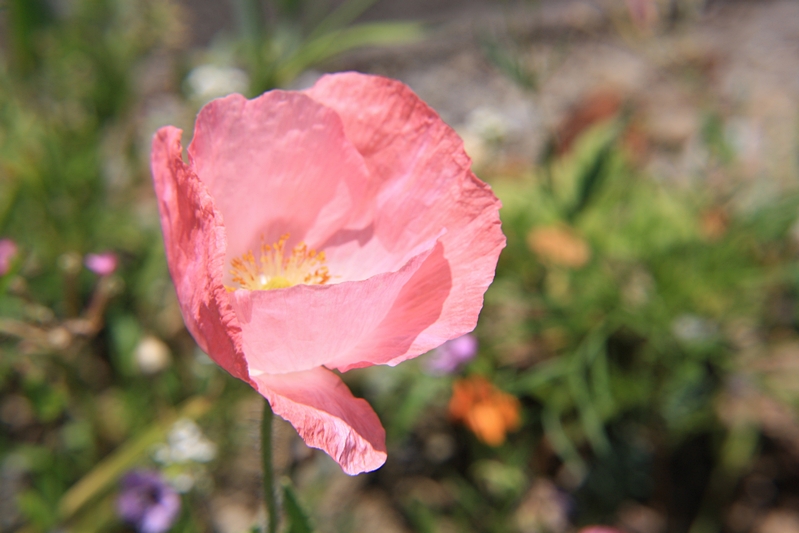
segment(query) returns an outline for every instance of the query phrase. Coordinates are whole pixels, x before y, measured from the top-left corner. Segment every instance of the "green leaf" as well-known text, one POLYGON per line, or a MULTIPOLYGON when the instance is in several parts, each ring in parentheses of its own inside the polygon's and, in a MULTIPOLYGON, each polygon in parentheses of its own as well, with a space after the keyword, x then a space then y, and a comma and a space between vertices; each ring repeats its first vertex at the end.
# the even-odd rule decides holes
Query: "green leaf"
POLYGON ((483 52, 490 62, 512 81, 516 83, 524 89, 533 91, 537 89, 539 83, 537 74, 525 65, 518 51, 514 50, 494 39, 485 35, 480 41, 483 52))
POLYGON ((376 2, 376 0, 348 0, 342 4, 334 11, 321 21, 308 37, 309 41, 326 35, 341 29, 355 21, 358 17, 376 2))
MULTIPOLYGON (((244 38, 253 42, 259 42, 266 36, 266 26, 263 14, 262 4, 260 0, 238 0, 236 3, 236 12, 239 29, 244 38)), ((282 4, 287 2, 280 2, 282 4)))
POLYGON ((51 9, 45 0, 10 0, 7 15, 7 24, 10 37, 9 41, 11 49, 19 67, 24 71, 31 69, 37 61, 36 38, 37 32, 48 24, 52 18, 51 9))
POLYGON ((575 219, 589 204, 599 191, 607 174, 610 160, 614 152, 616 135, 610 135, 605 141, 597 146, 595 151, 585 165, 580 168, 577 178, 578 188, 577 195, 572 205, 566 214, 567 219, 571 221, 575 219))
POLYGON ((142 336, 141 326, 136 318, 131 315, 124 315, 112 318, 109 322, 110 329, 114 350, 112 353, 112 362, 117 372, 124 376, 131 376, 136 374, 136 364, 134 358, 134 350, 142 336))
POLYGON ((386 22, 362 24, 322 35, 305 43, 297 52, 282 64, 278 66, 276 78, 280 84, 285 84, 313 65, 340 54, 353 49, 366 46, 393 45, 417 41, 425 35, 422 25, 416 22, 386 22))
POLYGON ((568 360, 561 358, 543 362, 535 366, 520 376, 519 379, 512 383, 507 387, 508 391, 516 395, 523 394, 533 394, 541 387, 554 381, 562 378, 569 373, 568 360))
POLYGON ((604 426, 601 417, 596 409, 593 398, 590 396, 588 387, 583 376, 583 368, 580 366, 569 373, 567 381, 571 394, 577 408, 583 432, 590 443, 593 450, 600 455, 605 455, 609 453, 610 449, 610 443, 604 431, 604 426))
POLYGON ((273 0, 273 4, 275 5, 279 19, 297 20, 299 19, 303 9, 303 0, 273 0))
POLYGON ((563 428, 559 415, 547 406, 545 406, 541 414, 541 421, 546 435, 549 441, 556 452, 564 462, 567 468, 574 474, 577 479, 583 479, 589 468, 579 453, 577 449, 563 428))
POLYGON ((34 490, 28 490, 17 496, 17 505, 22 515, 26 517, 35 530, 44 531, 50 529, 56 522, 56 515, 51 505, 42 497, 40 493, 34 490))
POLYGON ((310 517, 304 508, 292 486, 290 479, 284 477, 281 483, 283 488, 284 498, 284 510, 286 514, 288 525, 287 533, 312 533, 315 531, 312 525, 310 517))

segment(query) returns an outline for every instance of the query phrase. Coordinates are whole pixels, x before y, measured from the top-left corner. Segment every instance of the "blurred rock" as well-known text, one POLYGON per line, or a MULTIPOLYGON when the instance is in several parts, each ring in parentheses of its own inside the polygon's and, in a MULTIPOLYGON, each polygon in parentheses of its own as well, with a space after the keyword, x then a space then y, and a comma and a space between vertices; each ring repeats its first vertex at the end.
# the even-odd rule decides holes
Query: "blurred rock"
POLYGON ((619 524, 625 531, 629 531, 633 533, 662 533, 666 531, 666 518, 660 513, 650 507, 634 502, 627 502, 621 505, 617 513, 619 520, 619 524))
POLYGON ((56 327, 47 332, 47 342, 54 350, 63 350, 70 346, 73 339, 69 331, 64 327, 56 327))
POLYGON ((258 515, 257 511, 252 505, 253 502, 251 497, 245 493, 222 494, 214 496, 210 502, 210 507, 211 519, 215 529, 219 533, 239 533, 250 530, 251 527, 257 524, 257 519, 258 515))
POLYGON ((430 435, 425 439, 424 446, 424 454, 426 459, 435 464, 443 463, 452 457, 456 449, 456 443, 454 438, 450 434, 438 432, 430 435))
POLYGON ((17 501, 18 496, 26 489, 26 473, 28 466, 23 456, 18 453, 13 453, 6 456, 0 466, 0 531, 4 532, 19 531, 22 518, 17 501))
POLYGON ((389 533, 409 533, 403 522, 402 518, 394 508, 389 497, 379 490, 372 490, 357 501, 353 514, 353 531, 389 533))
POLYGON ((18 430, 27 426, 35 421, 35 415, 33 407, 28 399, 22 395, 14 394, 8 394, 0 404, 0 421, 7 425, 12 430, 18 430))
POLYGON ((168 346, 161 340, 151 335, 147 335, 141 339, 134 350, 134 359, 139 370, 144 374, 155 374, 167 368, 171 363, 172 357, 168 346))
POLYGON ((533 484, 525 496, 515 514, 515 522, 521 533, 559 533, 564 532, 569 528, 567 499, 552 482, 546 479, 538 478, 533 484))
POLYGON ((742 502, 736 502, 731 505, 726 514, 725 521, 732 532, 739 533, 748 532, 752 530, 752 526, 757 516, 758 510, 755 508, 742 502))
POLYGON ((782 509, 777 509, 769 512, 766 516, 761 519, 754 529, 754 533, 799 533, 799 514, 796 510, 782 509))
POLYGON ((445 485, 435 480, 422 476, 414 476, 402 479, 396 486, 396 493, 400 500, 407 502, 415 501, 421 504, 428 509, 441 509, 451 505, 454 501, 454 496, 445 485))
POLYGON ((669 84, 662 84, 646 94, 644 108, 645 126, 648 136, 654 143, 659 144, 670 150, 678 150, 693 136, 697 134, 699 126, 698 115, 696 107, 684 90, 669 84))

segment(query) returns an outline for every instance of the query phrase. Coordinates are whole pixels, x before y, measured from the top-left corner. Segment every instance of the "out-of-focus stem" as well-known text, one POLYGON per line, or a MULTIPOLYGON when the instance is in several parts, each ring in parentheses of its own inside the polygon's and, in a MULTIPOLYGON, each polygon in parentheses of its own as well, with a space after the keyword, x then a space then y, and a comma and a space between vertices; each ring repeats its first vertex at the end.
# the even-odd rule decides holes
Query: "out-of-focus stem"
POLYGON ((270 66, 267 59, 264 55, 268 29, 265 18, 263 0, 237 0, 236 7, 240 35, 248 67, 251 83, 250 91, 251 95, 256 95, 272 87, 269 80, 270 74, 270 66))
POLYGON ((15 337, 32 344, 40 349, 49 350, 64 350, 72 346, 77 337, 90 338, 97 334, 102 327, 105 310, 111 298, 121 290, 121 281, 114 277, 104 277, 99 283, 95 291, 90 304, 80 317, 66 320, 61 323, 44 327, 36 326, 20 320, 0 318, 0 334, 15 337))
POLYGON ((241 34, 245 39, 255 42, 261 42, 265 38, 266 28, 264 17, 264 7, 261 0, 238 0, 236 5, 237 9, 238 23, 241 34))
POLYGON ((266 505, 267 515, 267 527, 264 533, 277 533, 278 529, 278 514, 274 475, 274 471, 272 461, 272 425, 273 413, 269 402, 265 400, 264 405, 261 429, 261 439, 264 501, 266 505))
POLYGON ((27 340, 30 340, 38 344, 47 345, 47 333, 42 329, 17 320, 0 318, 0 334, 16 337, 27 340))
POLYGON ((64 494, 58 505, 58 517, 64 524, 78 512, 88 507, 88 504, 104 493, 129 469, 142 459, 154 444, 164 440, 174 422, 181 418, 196 420, 209 411, 214 404, 214 398, 196 396, 187 400, 173 413, 161 420, 155 422, 147 429, 122 445, 95 466, 64 494))

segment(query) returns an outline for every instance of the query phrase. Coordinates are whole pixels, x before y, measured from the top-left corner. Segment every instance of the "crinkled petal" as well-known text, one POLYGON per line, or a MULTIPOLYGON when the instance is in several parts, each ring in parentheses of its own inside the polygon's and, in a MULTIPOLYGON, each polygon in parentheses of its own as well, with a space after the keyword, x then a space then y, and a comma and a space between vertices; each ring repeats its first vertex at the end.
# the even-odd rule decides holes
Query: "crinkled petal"
POLYGON ((405 284, 389 310, 382 318, 375 328, 348 352, 346 357, 332 359, 325 365, 343 371, 378 364, 396 364, 400 361, 408 358, 408 353, 419 354, 419 349, 414 347, 420 336, 441 317, 444 305, 450 295, 452 287, 451 267, 443 255, 444 250, 443 245, 439 242, 420 267, 405 284))
POLYGON ((223 222, 204 186, 182 159, 181 130, 170 126, 159 129, 153 140, 151 165, 164 238, 167 260, 186 326, 202 349, 221 366, 234 376, 249 382, 247 364, 239 349, 241 332, 229 303, 222 281, 222 274, 225 261, 226 241, 223 222))
POLYGON ((363 281, 324 285, 299 285, 284 289, 261 291, 236 290, 230 294, 230 301, 242 330, 242 345, 250 369, 273 374, 303 371, 324 365, 330 367, 350 367, 386 361, 399 355, 426 328, 439 316, 444 299, 436 288, 430 286, 430 295, 419 291, 425 283, 434 283, 436 278, 425 279, 429 259, 442 260, 442 246, 434 242, 424 251, 413 258, 399 271, 380 274, 363 281), (408 299, 422 300, 418 316, 402 316, 407 320, 397 332, 390 328, 400 326, 397 319, 386 322, 387 317, 395 317, 396 309, 405 309, 408 299), (378 352, 362 348, 379 346, 388 351, 378 352), (393 341, 404 341, 404 346, 394 346, 393 341))
MULTIPOLYGON (((435 276, 445 277, 445 270, 451 278, 451 287, 438 319, 419 334, 405 352, 391 360, 390 365, 413 357, 472 330, 476 324, 485 291, 493 279, 499 253, 505 244, 498 213, 501 204, 488 185, 479 180, 470 170, 470 161, 457 134, 404 84, 385 78, 354 73, 341 73, 322 77, 306 94, 336 111, 343 120, 345 133, 362 155, 371 174, 381 182, 377 192, 373 236, 389 251, 408 250, 445 227, 447 233, 442 236, 443 260, 438 263, 440 271, 435 276)), ((406 305, 424 306, 424 298, 418 298, 406 305)), ((414 312, 409 308, 396 317, 411 316, 414 312)), ((394 326, 400 330, 404 325, 398 321, 394 326)))
POLYGON ((363 200, 371 181, 361 156, 344 135, 341 120, 336 113, 300 93, 275 90, 250 101, 236 94, 208 103, 198 115, 194 136, 188 150, 192 166, 212 196, 225 221, 230 259, 260 247, 262 236, 269 245, 287 232, 292 236, 291 245, 302 239, 313 248, 348 223, 358 225, 371 205, 363 200))
POLYGON ((338 462, 347 474, 353 475, 379 468, 386 461, 385 432, 377 416, 365 400, 354 397, 340 378, 330 371, 322 368, 317 368, 309 371, 278 375, 262 374, 252 376, 260 393, 267 398, 274 412, 291 423, 309 446, 322 449, 338 462))

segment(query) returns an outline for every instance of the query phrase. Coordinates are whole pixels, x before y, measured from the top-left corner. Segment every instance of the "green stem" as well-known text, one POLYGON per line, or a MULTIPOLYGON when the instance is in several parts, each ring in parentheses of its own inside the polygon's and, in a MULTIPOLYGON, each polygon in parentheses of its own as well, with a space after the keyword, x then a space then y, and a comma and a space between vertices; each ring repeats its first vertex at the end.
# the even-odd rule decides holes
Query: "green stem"
POLYGON ((243 38, 248 41, 260 44, 264 40, 266 32, 266 24, 263 15, 263 6, 261 0, 238 0, 236 5, 239 30, 243 38))
POLYGON ((278 513, 274 479, 274 473, 272 461, 272 425, 273 413, 269 402, 265 400, 264 405, 261 429, 262 463, 263 473, 263 490, 267 513, 267 528, 264 533, 277 533, 278 529, 278 513))
POLYGON ((256 96, 267 90, 272 88, 271 73, 272 67, 269 61, 264 57, 265 51, 265 44, 268 39, 269 28, 264 17, 264 0, 238 0, 236 4, 239 30, 251 80, 250 87, 250 96, 256 96))

